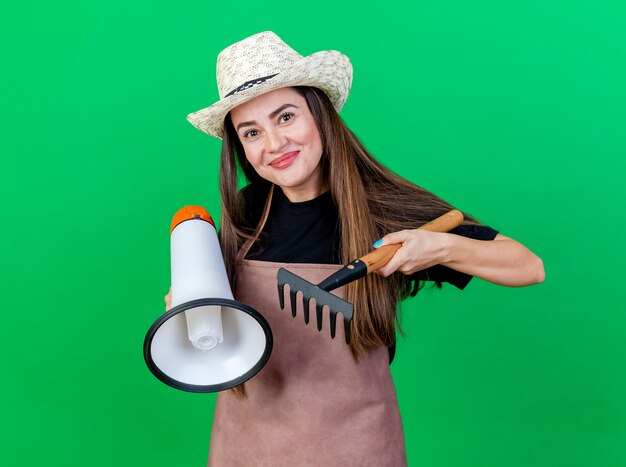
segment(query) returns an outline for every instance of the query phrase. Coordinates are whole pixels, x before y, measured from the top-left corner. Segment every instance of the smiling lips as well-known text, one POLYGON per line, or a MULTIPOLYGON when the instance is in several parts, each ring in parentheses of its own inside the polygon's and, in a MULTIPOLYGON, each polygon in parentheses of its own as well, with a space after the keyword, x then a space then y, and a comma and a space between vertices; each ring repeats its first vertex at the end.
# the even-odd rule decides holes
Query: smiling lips
POLYGON ((300 151, 291 151, 271 161, 269 165, 273 168, 278 169, 284 169, 290 166, 295 160, 299 154, 300 151))

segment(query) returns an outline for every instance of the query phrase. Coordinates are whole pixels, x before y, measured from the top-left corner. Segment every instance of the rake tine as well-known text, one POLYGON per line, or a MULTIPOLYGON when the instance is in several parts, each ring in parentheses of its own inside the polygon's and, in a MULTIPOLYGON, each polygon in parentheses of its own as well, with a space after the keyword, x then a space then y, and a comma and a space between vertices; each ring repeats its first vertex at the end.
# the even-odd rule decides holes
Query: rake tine
POLYGON ((296 315, 297 310, 296 305, 296 298, 297 290, 291 289, 290 287, 290 299, 292 311, 292 317, 295 317, 296 315))
POLYGON ((345 316, 344 317, 344 326, 345 332, 346 344, 349 344, 350 342, 350 318, 345 316))
POLYGON ((311 298, 309 297, 307 298, 303 296, 303 303, 304 321, 307 326, 309 323, 309 307, 311 298))
POLYGON ((330 330, 331 338, 333 339, 335 338, 336 330, 336 322, 337 314, 331 310, 330 311, 330 330))
POLYGON ((322 309, 324 305, 316 301, 316 311, 317 323, 317 327, 318 331, 322 331, 322 309))
POLYGON ((284 285, 278 284, 279 306, 280 305, 280 310, 284 310, 284 285))

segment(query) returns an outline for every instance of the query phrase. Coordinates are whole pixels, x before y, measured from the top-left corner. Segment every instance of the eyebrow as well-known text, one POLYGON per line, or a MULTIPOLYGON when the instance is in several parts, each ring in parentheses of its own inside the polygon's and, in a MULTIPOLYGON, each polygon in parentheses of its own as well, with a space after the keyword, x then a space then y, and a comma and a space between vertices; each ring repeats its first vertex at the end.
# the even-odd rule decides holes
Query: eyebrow
MULTIPOLYGON (((299 107, 293 104, 287 103, 282 105, 278 108, 270 113, 269 116, 272 120, 273 119, 281 112, 287 108, 292 107, 298 109, 299 107)), ((245 121, 238 124, 236 129, 237 133, 239 131, 241 127, 247 126, 251 126, 257 124, 256 121, 245 121)))

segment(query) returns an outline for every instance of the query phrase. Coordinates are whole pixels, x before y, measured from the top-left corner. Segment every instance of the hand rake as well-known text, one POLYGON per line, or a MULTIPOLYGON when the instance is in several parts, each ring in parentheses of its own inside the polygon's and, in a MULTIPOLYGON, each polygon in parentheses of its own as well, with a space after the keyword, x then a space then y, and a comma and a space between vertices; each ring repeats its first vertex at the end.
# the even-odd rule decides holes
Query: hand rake
MULTIPOLYGON (((339 313, 343 315, 346 344, 350 343, 350 327, 353 317, 354 310, 352 304, 330 293, 330 291, 349 283, 377 270, 387 264, 402 244, 392 244, 383 246, 349 263, 341 269, 316 285, 309 282, 281 267, 277 274, 279 300, 281 309, 284 309, 284 287, 286 283, 289 287, 289 295, 292 312, 292 317, 296 316, 297 293, 302 292, 304 321, 308 326, 309 320, 309 306, 311 299, 315 299, 315 306, 318 332, 322 330, 322 312, 324 306, 328 306, 330 313, 330 335, 334 339, 336 331, 336 318, 339 313)), ((457 210, 452 210, 419 228, 436 232, 447 232, 463 223, 463 214, 457 210)))

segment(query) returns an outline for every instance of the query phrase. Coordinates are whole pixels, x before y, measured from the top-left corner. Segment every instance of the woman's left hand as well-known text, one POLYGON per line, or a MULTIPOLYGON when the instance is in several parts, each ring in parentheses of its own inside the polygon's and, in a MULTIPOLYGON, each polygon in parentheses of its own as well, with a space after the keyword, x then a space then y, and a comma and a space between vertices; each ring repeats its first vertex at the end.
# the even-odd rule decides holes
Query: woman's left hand
POLYGON ((447 238, 449 234, 429 231, 424 229, 414 229, 412 230, 403 230, 389 234, 382 238, 382 243, 376 242, 376 247, 391 244, 402 244, 390 261, 384 266, 376 271, 377 273, 386 277, 397 271, 409 275, 440 263, 444 262, 447 252, 447 238))
POLYGON ((522 244, 499 233, 492 241, 477 240, 449 233, 434 232, 423 229, 397 231, 387 235, 375 243, 376 247, 389 244, 402 244, 388 264, 376 271, 381 275, 386 277, 396 271, 409 275, 437 264, 441 264, 456 270, 499 285, 514 287, 526 286, 543 282, 546 277, 542 260, 522 244))

